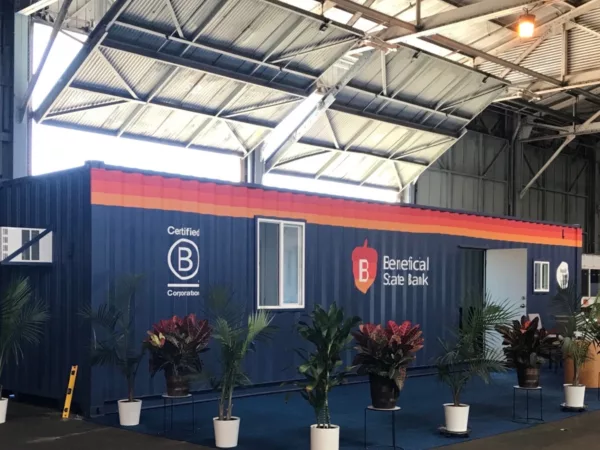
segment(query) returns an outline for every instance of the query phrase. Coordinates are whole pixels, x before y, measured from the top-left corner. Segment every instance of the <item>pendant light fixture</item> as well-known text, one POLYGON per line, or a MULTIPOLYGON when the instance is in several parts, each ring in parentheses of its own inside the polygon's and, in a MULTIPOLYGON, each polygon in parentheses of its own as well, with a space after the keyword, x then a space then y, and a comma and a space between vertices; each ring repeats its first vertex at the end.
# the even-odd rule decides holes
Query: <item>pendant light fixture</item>
POLYGON ((529 14, 525 9, 525 13, 520 16, 518 22, 517 29, 519 37, 524 38, 529 38, 533 37, 535 29, 535 17, 533 14, 529 14))

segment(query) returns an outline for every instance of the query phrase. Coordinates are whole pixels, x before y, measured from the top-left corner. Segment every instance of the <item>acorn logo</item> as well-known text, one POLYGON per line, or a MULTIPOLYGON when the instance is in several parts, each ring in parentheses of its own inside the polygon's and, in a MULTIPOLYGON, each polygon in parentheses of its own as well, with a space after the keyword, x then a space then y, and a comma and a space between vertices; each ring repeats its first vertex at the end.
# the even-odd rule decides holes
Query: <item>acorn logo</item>
POLYGON ((368 247, 368 242, 366 239, 363 245, 355 248, 352 253, 353 276, 356 288, 364 294, 371 287, 375 280, 377 275, 378 257, 377 251, 375 249, 368 247))

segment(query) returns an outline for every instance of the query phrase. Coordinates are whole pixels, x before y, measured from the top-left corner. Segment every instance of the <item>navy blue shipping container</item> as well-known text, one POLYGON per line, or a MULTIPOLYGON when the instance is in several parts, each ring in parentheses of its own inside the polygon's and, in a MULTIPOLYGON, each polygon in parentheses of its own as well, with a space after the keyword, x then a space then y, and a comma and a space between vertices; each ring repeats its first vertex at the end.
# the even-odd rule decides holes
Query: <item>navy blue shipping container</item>
MULTIPOLYGON (((249 314, 261 305, 272 309, 278 329, 277 339, 258 348, 247 362, 248 373, 255 384, 277 383, 295 378, 298 361, 292 349, 303 345, 294 330, 295 324, 317 304, 327 307, 334 302, 365 322, 410 321, 421 324, 426 342, 415 366, 428 366, 438 350, 436 339, 458 325, 465 296, 489 292, 493 297, 508 298, 525 313, 540 314, 544 326, 552 326, 549 305, 559 283, 577 284, 581 254, 581 228, 409 206, 391 205, 170 176, 93 164, 66 172, 8 182, 0 185, 0 226, 52 229, 54 259, 50 267, 2 265, 2 279, 17 271, 32 277, 37 294, 49 303, 52 315, 42 346, 28 353, 26 364, 9 368, 3 379, 8 390, 62 400, 71 364, 80 366, 74 400, 86 411, 101 412, 105 404, 126 396, 125 382, 116 371, 89 367, 90 330, 79 324, 78 311, 87 304, 96 307, 104 302, 121 274, 144 274, 144 282, 136 298, 136 331, 141 341, 152 324, 175 315, 201 314, 205 290, 212 285, 228 285, 249 314)), ((144 364, 137 377, 136 397, 161 395, 166 387, 163 377, 151 379, 144 364)), ((216 351, 209 351, 204 358, 208 370, 215 366, 216 351)))

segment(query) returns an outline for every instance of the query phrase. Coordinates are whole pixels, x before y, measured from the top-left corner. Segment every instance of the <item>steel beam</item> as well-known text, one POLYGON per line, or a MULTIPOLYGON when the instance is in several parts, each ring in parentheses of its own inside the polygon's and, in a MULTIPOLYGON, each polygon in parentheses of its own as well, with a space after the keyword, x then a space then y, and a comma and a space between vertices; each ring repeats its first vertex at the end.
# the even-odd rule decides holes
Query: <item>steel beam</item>
MULTIPOLYGON (((257 78, 239 73, 216 67, 184 58, 157 52, 140 47, 107 40, 101 45, 104 47, 122 51, 151 59, 170 65, 212 75, 223 78, 259 87, 299 98, 306 98, 307 95, 305 91, 274 83, 267 82, 257 78)), ((446 136, 456 136, 455 134, 406 121, 356 110, 340 105, 334 105, 329 108, 335 111, 343 112, 359 117, 371 119, 404 127, 446 136)))
MULTIPOLYGON (((559 32, 563 24, 567 23, 583 14, 585 14, 600 6, 600 0, 591 0, 582 4, 582 5, 543 24, 537 24, 534 33, 534 37, 549 36, 558 32, 559 32)), ((485 49, 484 51, 492 55, 498 55, 522 44, 522 39, 518 37, 514 37, 499 45, 495 44, 485 49)), ((475 60, 476 65, 480 63, 486 57, 480 56, 481 60, 475 60)))
MULTIPOLYGON (((532 178, 529 182, 523 189, 519 195, 521 199, 523 198, 529 189, 551 164, 562 152, 567 146, 570 143, 575 139, 575 135, 571 135, 566 137, 564 141, 553 154, 536 174, 532 178)), ((581 129, 585 129, 589 127, 600 116, 600 110, 593 115, 588 119, 587 119, 581 127, 581 129)))
POLYGON ((30 0, 28 6, 16 12, 28 16, 33 14, 59 1, 57 0, 30 0))
POLYGON ((565 24, 562 25, 561 44, 561 80, 563 83, 568 73, 569 60, 568 39, 568 31, 565 24))
MULTIPOLYGON (((243 118, 219 116, 180 105, 176 105, 158 100, 154 99, 147 105, 163 108, 166 110, 186 112, 201 117, 211 120, 215 118, 219 121, 226 123, 244 125, 256 128, 262 130, 271 130, 275 129, 275 125, 265 123, 243 118)), ((301 139, 297 143, 311 149, 332 152, 342 151, 351 154, 355 153, 388 160, 387 156, 365 151, 353 150, 351 145, 347 145, 343 150, 334 146, 320 145, 301 139)), ((122 101, 144 105, 146 101, 133 99, 116 93, 109 93, 101 91, 95 88, 75 84, 69 88, 108 96, 122 101)), ((116 136, 116 132, 103 131, 93 128, 85 127, 87 131, 95 130, 102 133, 116 136)), ((53 121, 52 124, 69 128, 79 128, 75 125, 67 125, 63 123, 53 121)), ((169 141, 170 144, 185 147, 187 144, 175 141, 169 141)), ((137 135, 131 135, 125 133, 128 137, 139 138, 137 135)), ((416 164, 421 162, 409 161, 416 164)), ((255 153, 250 150, 249 153, 255 153)))
MULTIPOLYGON (((531 0, 502 0, 496 1, 479 2, 465 6, 463 6, 439 13, 421 19, 419 29, 416 33, 406 34, 399 36, 385 33, 381 39, 388 40, 392 39, 395 42, 402 42, 409 38, 417 38, 442 33, 459 26, 468 27, 472 24, 488 21, 507 16, 522 11, 524 6, 534 3, 541 3, 531 0)), ((393 28, 388 33, 394 33, 393 28)))
POLYGON ((314 104, 306 103, 312 101, 310 96, 284 118, 264 144, 264 151, 269 150, 265 165, 265 171, 272 170, 289 148, 297 142, 317 121, 333 103, 340 92, 358 72, 379 56, 376 52, 363 55, 350 67, 342 74, 336 67, 336 60, 317 82, 324 85, 310 95, 316 95, 321 97, 314 104))
POLYGON ((129 102, 126 100, 116 100, 108 102, 99 104, 89 105, 82 106, 66 110, 64 110, 54 113, 49 113, 46 117, 48 120, 55 119, 62 116, 94 110, 103 108, 107 107, 118 106, 129 102))
POLYGON ((171 0, 164 0, 166 6, 170 16, 172 20, 178 35, 182 38, 184 38, 184 33, 183 33, 181 25, 178 18, 177 17, 175 11, 171 2, 171 0))
POLYGON ((300 56, 305 56, 309 54, 314 52, 333 48, 342 45, 352 44, 357 42, 358 37, 353 37, 348 39, 321 44, 310 48, 294 52, 288 53, 284 53, 273 58, 268 61, 272 64, 276 64, 291 59, 296 58, 300 56))
POLYGON ((61 92, 68 87, 75 78, 81 69, 84 63, 92 52, 104 41, 110 29, 123 11, 128 7, 132 0, 116 0, 110 9, 102 18, 90 34, 80 50, 50 91, 38 109, 35 113, 35 117, 38 122, 42 120, 50 110, 55 103, 61 92))
MULTIPOLYGON (((465 44, 459 42, 441 35, 433 35, 424 38, 425 41, 447 48, 473 58, 479 57, 491 62, 518 72, 526 74, 534 78, 545 81, 554 85, 562 86, 562 82, 553 78, 532 70, 507 61, 465 44)), ((377 23, 390 27, 398 27, 406 30, 413 34, 417 33, 418 30, 415 25, 385 14, 360 5, 350 0, 339 0, 338 5, 351 12, 361 12, 363 16, 377 23)), ((360 51, 370 50, 370 47, 363 47, 360 51)))
POLYGON ((557 134, 553 135, 542 136, 529 138, 521 142, 528 142, 526 143, 539 141, 559 139, 568 137, 572 137, 585 135, 596 134, 600 133, 600 122, 590 124, 587 128, 586 126, 584 129, 583 125, 575 128, 569 131, 564 131, 557 134))
MULTIPOLYGON (((303 179, 314 180, 313 175, 302 172, 298 172, 283 170, 278 170, 276 169, 270 172, 272 174, 289 176, 303 179)), ((360 184, 357 182, 331 177, 323 176, 319 180, 332 182, 340 184, 345 185, 356 187, 360 187, 360 184)), ((376 185, 371 184, 367 185, 362 186, 381 190, 382 191, 387 191, 397 193, 397 190, 388 186, 376 185)))
MULTIPOLYGON (((233 50, 218 47, 213 44, 198 42, 197 38, 192 41, 171 36, 167 36, 162 32, 143 26, 131 24, 120 20, 118 24, 136 31, 146 33, 172 41, 177 43, 184 44, 216 53, 268 68, 277 72, 289 73, 313 81, 317 79, 317 75, 298 69, 292 69, 277 63, 285 59, 292 58, 301 54, 306 54, 326 47, 307 49, 292 55, 284 55, 275 59, 262 59, 242 54, 233 50)), ((360 88, 351 85, 347 85, 345 89, 374 97, 373 100, 379 99, 402 106, 406 106, 424 111, 431 112, 460 121, 467 122, 472 119, 456 114, 448 114, 440 111, 436 111, 428 106, 410 101, 402 100, 396 96, 401 92, 400 88, 395 95, 389 96, 383 91, 378 93, 360 88)), ((332 47, 342 44, 352 44, 357 42, 357 38, 348 39, 348 40, 327 44, 332 47)))
POLYGON ((49 38, 36 71, 33 75, 29 82, 27 90, 21 102, 20 108, 18 110, 18 117, 22 122, 29 109, 31 97, 39 79, 40 75, 44 68, 55 41, 67 15, 70 6, 73 0, 64 0, 55 21, 49 38))
POLYGON ((572 116, 562 112, 540 104, 532 102, 528 102, 523 100, 511 100, 510 102, 514 103, 522 108, 528 108, 539 112, 545 115, 551 116, 568 123, 581 123, 584 121, 576 116, 572 116))
MULTIPOLYGON (((542 36, 537 39, 526 49, 522 52, 514 62, 515 64, 519 64, 525 59, 534 51, 537 49, 546 38, 546 36, 542 36)), ((500 74, 500 78, 505 78, 512 72, 512 68, 507 68, 500 74)))

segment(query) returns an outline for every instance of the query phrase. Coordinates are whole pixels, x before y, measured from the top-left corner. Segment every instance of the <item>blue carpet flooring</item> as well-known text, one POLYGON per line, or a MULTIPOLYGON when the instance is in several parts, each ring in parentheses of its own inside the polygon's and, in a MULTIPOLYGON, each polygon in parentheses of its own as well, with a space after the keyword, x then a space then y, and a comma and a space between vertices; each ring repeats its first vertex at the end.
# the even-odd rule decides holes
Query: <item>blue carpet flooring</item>
MULTIPOLYGON (((234 413, 241 418, 239 450, 305 450, 309 448, 309 426, 314 422, 312 409, 297 393, 292 395, 286 403, 286 394, 279 393, 234 399, 234 413)), ((397 444, 407 450, 429 449, 459 442, 468 439, 442 437, 436 428, 444 423, 443 404, 450 400, 450 390, 433 376, 408 377, 399 402, 402 410, 396 414, 397 444)), ((513 386, 516 382, 516 373, 510 372, 495 376, 492 385, 486 385, 475 379, 464 392, 462 400, 470 405, 469 427, 473 430, 469 439, 477 439, 536 425, 512 422, 513 386)), ((363 449, 364 423, 364 409, 370 402, 368 382, 339 387, 330 394, 332 422, 341 426, 340 443, 342 449, 353 450, 363 449)), ((195 402, 195 433, 191 434, 192 424, 192 407, 188 404, 174 407, 173 428, 166 437, 214 447, 212 420, 217 408, 215 402, 195 402)), ((542 372, 543 398, 543 414, 545 421, 556 421, 578 413, 563 412, 560 407, 563 400, 562 373, 555 374, 547 369, 542 372)), ((391 417, 386 413, 373 412, 368 414, 368 445, 391 445, 391 417)), ((140 425, 129 429, 148 434, 161 434, 163 430, 163 408, 143 410, 140 425)), ((596 390, 587 389, 586 400, 590 410, 600 409, 596 390)), ((539 414, 538 392, 531 392, 529 402, 530 416, 535 417, 539 414)), ((517 413, 525 414, 525 393, 521 390, 517 395, 517 413)), ((94 420, 104 424, 117 425, 118 421, 115 413, 94 420)))

